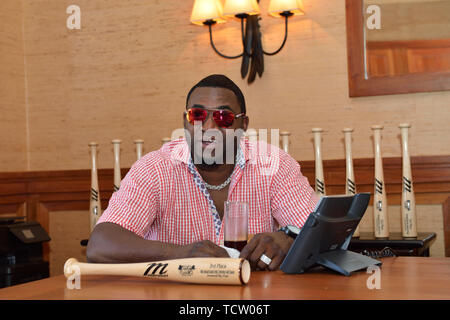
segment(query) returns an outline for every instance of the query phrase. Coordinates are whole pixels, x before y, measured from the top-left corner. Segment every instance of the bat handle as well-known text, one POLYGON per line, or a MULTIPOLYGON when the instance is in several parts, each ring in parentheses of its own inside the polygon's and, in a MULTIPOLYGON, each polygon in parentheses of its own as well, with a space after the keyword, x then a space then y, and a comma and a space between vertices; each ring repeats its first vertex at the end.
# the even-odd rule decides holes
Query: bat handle
POLYGON ((144 140, 140 139, 135 139, 137 140, 134 140, 135 145, 136 143, 136 148, 137 160, 139 160, 142 156, 144 140))
POLYGON ((282 147, 283 150, 287 153, 289 153, 289 137, 291 134, 291 133, 287 131, 284 131, 280 132, 282 147))
POLYGON ((119 190, 121 181, 120 160, 120 145, 122 141, 118 139, 114 139, 113 141, 112 139, 114 158, 114 191, 115 191, 119 190))

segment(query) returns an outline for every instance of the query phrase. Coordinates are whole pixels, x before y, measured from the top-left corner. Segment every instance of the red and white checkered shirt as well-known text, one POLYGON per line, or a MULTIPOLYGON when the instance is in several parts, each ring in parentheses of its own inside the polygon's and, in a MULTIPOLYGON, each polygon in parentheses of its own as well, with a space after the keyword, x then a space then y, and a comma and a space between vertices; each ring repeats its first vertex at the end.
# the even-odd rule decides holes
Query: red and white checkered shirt
MULTIPOLYGON (((205 240, 209 240, 219 245, 224 243, 222 225, 216 209, 200 175, 193 164, 188 146, 185 139, 178 139, 165 144, 158 151, 150 152, 135 163, 121 182, 120 189, 112 195, 108 207, 99 219, 98 223, 107 222, 115 223, 146 239, 150 239, 182 245, 205 240)), ((240 153, 234 169, 228 193, 228 201, 244 201, 249 203, 248 234, 276 231, 278 227, 290 224, 302 227, 308 216, 314 209, 319 199, 306 178, 301 173, 299 164, 283 150, 261 141, 256 143, 243 139, 240 144, 240 153)))

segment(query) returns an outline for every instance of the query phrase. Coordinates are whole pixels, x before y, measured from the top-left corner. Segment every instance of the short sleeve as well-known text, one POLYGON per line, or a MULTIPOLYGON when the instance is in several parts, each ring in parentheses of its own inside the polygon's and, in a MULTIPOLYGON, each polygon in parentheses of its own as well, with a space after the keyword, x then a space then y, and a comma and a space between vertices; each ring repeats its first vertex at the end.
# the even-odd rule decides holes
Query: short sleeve
POLYGON ((145 237, 159 210, 159 184, 156 172, 146 165, 145 160, 141 159, 132 166, 130 170, 121 182, 120 189, 113 193, 107 208, 98 220, 98 223, 111 222, 119 225, 124 228, 133 232, 141 237, 145 237))
POLYGON ((271 208, 272 214, 280 226, 293 225, 302 228, 310 213, 314 211, 316 205, 319 199, 309 183, 307 178, 302 175, 298 162, 285 152, 280 150, 280 163, 277 171, 273 178, 271 189, 271 208))

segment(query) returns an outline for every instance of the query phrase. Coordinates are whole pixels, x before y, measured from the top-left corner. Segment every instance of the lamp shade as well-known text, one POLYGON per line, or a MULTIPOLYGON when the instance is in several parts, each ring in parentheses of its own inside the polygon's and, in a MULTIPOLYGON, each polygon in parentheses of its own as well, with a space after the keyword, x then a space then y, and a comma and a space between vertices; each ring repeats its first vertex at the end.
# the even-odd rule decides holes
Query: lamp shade
POLYGON ((269 6, 268 13, 273 16, 276 17, 281 17, 280 13, 286 12, 290 12, 295 15, 304 15, 305 13, 303 7, 302 1, 300 0, 271 0, 269 6))
POLYGON ((223 10, 220 0, 195 0, 190 20, 193 24, 202 25, 206 21, 211 20, 220 23, 226 22, 225 21, 222 16, 223 10))
POLYGON ((257 0, 227 0, 225 1, 224 10, 224 16, 228 17, 230 16, 234 16, 240 14, 246 14, 250 15, 259 14, 260 12, 259 6, 257 2, 257 0))

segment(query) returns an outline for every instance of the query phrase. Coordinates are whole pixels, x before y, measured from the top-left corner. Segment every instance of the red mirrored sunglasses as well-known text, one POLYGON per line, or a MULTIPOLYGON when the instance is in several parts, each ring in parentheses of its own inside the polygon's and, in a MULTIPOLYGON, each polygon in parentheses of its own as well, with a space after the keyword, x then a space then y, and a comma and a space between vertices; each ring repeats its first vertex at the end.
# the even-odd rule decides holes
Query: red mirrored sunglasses
POLYGON ((225 109, 221 109, 211 110, 200 108, 192 108, 185 111, 187 121, 193 125, 195 121, 200 121, 203 123, 208 118, 208 114, 212 112, 214 121, 218 126, 222 128, 226 128, 230 127, 233 123, 235 118, 245 117, 245 113, 241 113, 236 115, 230 111, 225 109))

